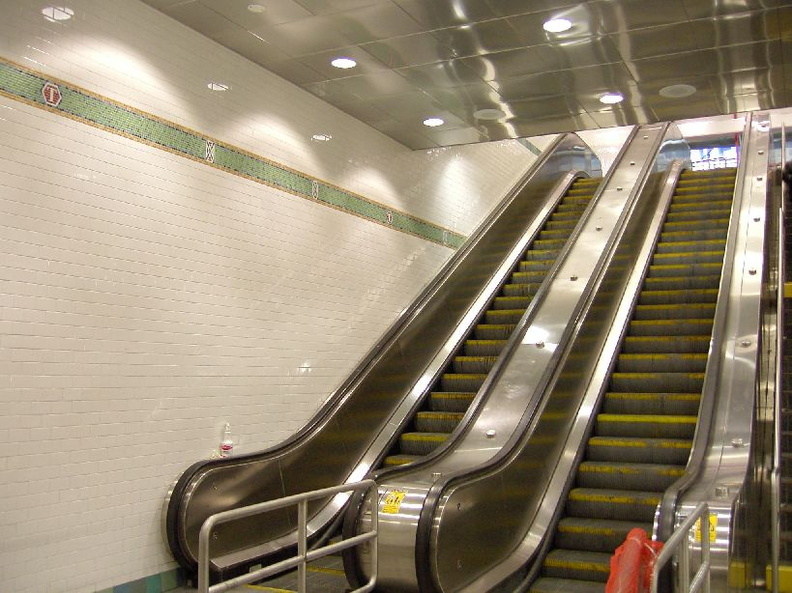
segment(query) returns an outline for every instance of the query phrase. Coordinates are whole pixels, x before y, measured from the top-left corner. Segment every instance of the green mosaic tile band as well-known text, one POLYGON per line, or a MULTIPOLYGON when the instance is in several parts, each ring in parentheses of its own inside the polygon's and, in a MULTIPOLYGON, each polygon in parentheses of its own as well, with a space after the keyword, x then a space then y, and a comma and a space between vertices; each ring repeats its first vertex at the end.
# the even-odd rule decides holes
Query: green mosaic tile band
POLYGON ((465 241, 465 236, 409 215, 285 167, 230 145, 206 138, 198 133, 85 91, 76 87, 4 60, 0 59, 0 94, 61 113, 75 120, 139 140, 214 167, 326 205, 342 211, 423 239, 453 248, 459 248, 465 241))

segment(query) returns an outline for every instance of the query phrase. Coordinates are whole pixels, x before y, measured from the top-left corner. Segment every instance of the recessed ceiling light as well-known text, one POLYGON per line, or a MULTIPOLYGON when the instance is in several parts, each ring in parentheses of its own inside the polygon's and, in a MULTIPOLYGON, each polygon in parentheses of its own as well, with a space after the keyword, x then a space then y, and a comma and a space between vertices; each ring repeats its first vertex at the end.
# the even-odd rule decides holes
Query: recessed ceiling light
POLYGON ((563 18, 553 18, 543 23, 543 29, 548 32, 553 33, 558 33, 563 32, 568 30, 572 27, 572 23, 569 19, 563 18))
POLYGON ((229 90, 230 86, 222 83, 214 82, 209 82, 207 85, 208 88, 213 91, 225 91, 229 90))
POLYGON ((676 84, 663 87, 659 92, 660 95, 667 98, 684 98, 693 95, 697 90, 695 86, 684 84, 676 84))
POLYGON ((323 133, 319 133, 312 136, 312 140, 318 142, 328 142, 332 139, 332 135, 323 133))
POLYGON ((481 120, 492 121, 497 120, 505 116, 505 114, 502 110, 494 108, 485 108, 475 111, 473 114, 475 118, 481 120))
POLYGON ((52 22, 70 20, 75 14, 72 9, 65 6, 49 6, 44 8, 41 12, 46 19, 52 22))
POLYGON ((253 13, 262 13, 266 11, 266 7, 260 4, 252 3, 254 4, 249 4, 247 7, 248 11, 252 12, 253 13))
POLYGON ((446 122, 441 118, 435 117, 431 117, 423 120, 423 125, 430 127, 436 127, 441 126, 446 122))
POLYGON ((332 60, 331 65, 337 68, 342 69, 349 69, 354 68, 357 64, 356 60, 346 57, 340 57, 332 60))
POLYGON ((622 94, 615 92, 603 94, 599 97, 599 101, 604 104, 610 105, 619 103, 624 100, 624 96, 622 94))

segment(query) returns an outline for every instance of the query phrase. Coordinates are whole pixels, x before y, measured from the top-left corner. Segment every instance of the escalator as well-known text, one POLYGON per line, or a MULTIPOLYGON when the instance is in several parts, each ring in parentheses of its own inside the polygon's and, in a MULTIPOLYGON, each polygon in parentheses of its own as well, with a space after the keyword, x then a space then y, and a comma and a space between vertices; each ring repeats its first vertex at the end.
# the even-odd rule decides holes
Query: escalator
POLYGON ((406 464, 428 454, 445 441, 461 420, 520 320, 592 198, 602 179, 581 177, 576 179, 556 206, 536 238, 532 241, 521 260, 464 343, 459 354, 455 355, 439 378, 409 427, 400 436, 382 465, 388 467, 406 464))
POLYGON ((641 527, 651 534, 654 515, 664 491, 685 471, 696 423, 709 348, 735 181, 736 169, 703 172, 685 172, 678 183, 636 305, 584 453, 539 576, 529 590, 534 593, 565 592, 602 593, 609 574, 610 557, 632 527, 641 527))
MULTIPOLYGON (((405 465, 427 455, 446 440, 465 414, 513 332, 592 199, 603 178, 577 177, 555 206, 539 232, 524 252, 522 257, 461 346, 459 354, 452 357, 426 398, 425 402, 395 443, 392 450, 384 459, 382 467, 392 467, 405 465)), ((340 557, 332 556, 307 569, 311 586, 323 591, 344 591, 346 581, 338 565, 340 557)), ((296 570, 259 583, 268 590, 285 592, 298 590, 296 570)))
MULTIPOLYGON (((372 469, 380 466, 404 428, 414 429, 413 418, 431 380, 465 339, 464 333, 484 311, 498 285, 503 281, 575 177, 599 174, 599 162, 588 147, 574 134, 558 135, 460 249, 453 254, 439 272, 401 315, 302 429, 278 445, 265 450, 227 458, 197 461, 179 475, 167 497, 163 519, 167 542, 173 557, 189 575, 195 575, 198 567, 198 533, 208 517, 218 513, 305 492, 355 482, 372 469)), ((224 579, 248 573, 249 567, 278 561, 296 547, 298 523, 294 512, 286 509, 220 524, 212 532, 210 571, 213 579, 224 579)), ((307 512, 307 536, 310 545, 330 536, 349 495, 340 495, 309 502, 307 512)), ((488 357, 490 350, 485 353, 463 355, 488 357)), ((505 314, 489 311, 490 318, 505 314)), ((464 392, 457 386, 447 393, 464 392)))

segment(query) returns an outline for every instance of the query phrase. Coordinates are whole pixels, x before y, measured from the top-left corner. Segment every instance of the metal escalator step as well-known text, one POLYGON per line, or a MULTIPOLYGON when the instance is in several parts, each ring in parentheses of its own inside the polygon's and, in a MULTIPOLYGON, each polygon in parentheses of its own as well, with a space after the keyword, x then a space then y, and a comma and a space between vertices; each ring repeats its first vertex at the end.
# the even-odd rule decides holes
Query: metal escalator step
POLYGON ((690 453, 692 441, 688 439, 626 437, 605 436, 592 436, 587 443, 587 458, 591 460, 613 460, 629 462, 680 464, 686 463, 690 453))
POLYGON ((697 422, 697 416, 653 414, 610 414, 602 413, 597 415, 596 422, 596 435, 604 436, 685 439, 691 439, 694 433, 697 422))
POLYGON ((495 298, 492 304, 492 308, 498 310, 511 310, 520 309, 524 311, 528 306, 533 298, 529 296, 500 296, 495 298))
POLYGON ((525 309, 496 310, 492 309, 486 311, 484 317, 485 324, 516 324, 525 313, 525 309))
POLYGON ((602 412, 610 414, 663 414, 686 415, 697 415, 701 397, 699 393, 668 393, 646 392, 606 392, 602 412))
POLYGON ((531 247, 535 249, 540 249, 544 250, 553 249, 561 250, 566 242, 566 239, 555 239, 549 240, 537 239, 532 242, 531 247))
POLYGON ((714 274, 691 277, 682 276, 674 278, 670 277, 664 277, 646 278, 644 281, 644 290, 655 291, 690 290, 698 290, 702 289, 717 290, 720 282, 720 274, 714 274))
POLYGON ((452 374, 484 374, 489 373, 497 360, 497 356, 475 356, 463 355, 454 357, 452 363, 452 374))
POLYGON ((622 352, 626 354, 675 352, 680 353, 704 353, 708 352, 711 337, 707 335, 689 335, 667 336, 659 335, 661 336, 626 336, 622 344, 622 352))
POLYGON ((440 391, 457 392, 476 392, 482 385, 486 378, 486 374, 480 373, 445 373, 441 376, 440 383, 440 391))
POLYGON ((672 223, 696 220, 705 221, 711 218, 726 218, 730 215, 730 211, 728 209, 706 210, 694 210, 693 211, 681 210, 673 212, 669 212, 666 217, 667 222, 672 223))
POLYGON ((476 394, 473 392, 445 392, 433 391, 430 395, 430 405, 432 410, 439 411, 464 412, 468 409, 476 394))
POLYGON ((648 276, 653 278, 666 277, 709 275, 720 274, 722 267, 722 263, 689 263, 685 264, 666 264, 658 265, 652 264, 649 268, 648 276))
POLYGON ((617 359, 616 368, 617 373, 704 373, 708 357, 708 353, 672 353, 632 353, 620 354, 617 359))
POLYGON ((502 294, 505 296, 514 296, 533 297, 536 293, 541 285, 541 283, 539 282, 530 283, 527 282, 523 283, 513 283, 505 284, 502 288, 502 294))
POLYGON ((400 454, 398 455, 391 455, 386 457, 384 461, 384 466, 389 467, 393 467, 407 464, 412 462, 420 458, 422 456, 414 455, 410 455, 400 454))
POLYGON ((632 316, 636 320, 651 320, 666 319, 673 320, 694 318, 703 318, 714 317, 715 307, 715 303, 685 303, 681 304, 667 304, 637 305, 632 316))
POLYGON ((722 263, 724 251, 712 250, 710 251, 682 252, 680 251, 655 254, 651 262, 657 265, 680 264, 686 264, 690 262, 703 263, 722 263))
POLYGON ((589 581, 565 579, 546 577, 541 577, 534 582, 529 589, 529 593, 605 593, 605 583, 598 581, 589 581))
POLYGON ((702 392, 704 377, 704 372, 616 372, 611 375, 610 390, 615 391, 629 392, 648 391, 685 393, 702 392))
POLYGON ((513 332, 516 326, 515 324, 477 324, 474 330, 474 339, 490 340, 493 339, 507 339, 513 332))
POLYGON ((577 477, 578 486, 586 488, 630 490, 641 490, 664 491, 678 478, 684 474, 684 465, 666 465, 647 463, 634 463, 606 461, 583 461, 579 467, 577 477))
POLYGON ((541 283, 546 276, 546 271, 517 271, 517 272, 512 273, 510 283, 514 284, 525 283, 541 283))
POLYGON ((694 211, 704 210, 708 212, 715 210, 724 210, 728 213, 731 207, 731 199, 717 198, 719 199, 702 200, 698 199, 684 200, 675 199, 669 208, 669 212, 694 211))
POLYGON ((471 339, 465 341, 464 348, 464 354, 471 356, 498 356, 507 342, 505 339, 495 340, 475 340, 471 339))
POLYGON ((578 580, 607 582, 610 569, 610 554, 598 552, 591 552, 576 550, 554 549, 546 557, 543 563, 543 574, 549 577, 562 578, 570 578, 578 580))
POLYGON ((419 411, 416 416, 415 422, 416 431, 432 433, 451 433, 465 414, 461 412, 435 411, 419 411))
POLYGON ((555 260, 555 259, 533 259, 529 260, 524 260, 519 263, 519 272, 541 272, 545 274, 552 266, 555 260))
POLYGON ((672 336, 703 335, 710 336, 712 332, 713 322, 712 318, 707 319, 666 320, 634 320, 629 322, 629 334, 633 336, 672 336))
POLYGON ((551 219, 546 222, 544 226, 545 229, 551 231, 564 230, 569 236, 576 225, 578 220, 577 218, 555 219, 551 219))
POLYGON ((549 229, 545 227, 539 234, 539 238, 542 240, 552 240, 557 239, 566 241, 568 238, 570 233, 568 229, 564 228, 557 228, 549 229))
POLYGON ((401 435, 399 441, 402 454, 423 456, 428 454, 445 441, 449 437, 448 433, 409 432, 401 435))
POLYGON ((538 261, 553 261, 556 259, 559 252, 558 250, 527 249, 522 258, 527 261, 535 260, 538 261))
POLYGON ((575 488, 570 493, 566 507, 568 516, 635 521, 643 523, 649 523, 653 521, 655 509, 662 497, 662 492, 651 492, 627 490, 609 489, 575 488))
POLYGON ((571 517, 564 517, 559 522, 555 537, 555 545, 560 548, 585 550, 590 551, 613 553, 617 547, 623 543, 630 530, 637 527, 644 529, 648 534, 652 534, 652 523, 637 524, 633 522, 614 520, 598 519, 571 517))
POLYGON ((720 240, 704 240, 702 241, 681 241, 666 243, 659 243, 656 247, 655 254, 664 254, 678 252, 695 252, 700 250, 707 251, 723 251, 724 247, 724 241, 720 240))
POLYGON ((705 221, 695 219, 691 220, 672 221, 664 223, 661 234, 661 242, 664 240, 662 236, 667 233, 671 233, 684 231, 688 233, 688 238, 684 240, 690 240, 695 237, 702 238, 700 231, 716 230, 721 231, 728 226, 728 217, 710 218, 705 221))
POLYGON ((642 290, 639 298, 638 305, 653 305, 670 304, 683 302, 688 303, 711 303, 717 300, 718 289, 679 289, 677 290, 642 290))
MULTIPOLYGON (((681 228, 682 223, 675 224, 670 228, 662 231, 659 239, 660 243, 665 244, 677 242, 688 242, 692 240, 704 241, 707 240, 718 240, 725 241, 727 230, 726 228, 700 228, 694 229, 695 225, 691 223, 687 229, 681 228)), ((696 222, 700 225, 700 220, 696 222)))

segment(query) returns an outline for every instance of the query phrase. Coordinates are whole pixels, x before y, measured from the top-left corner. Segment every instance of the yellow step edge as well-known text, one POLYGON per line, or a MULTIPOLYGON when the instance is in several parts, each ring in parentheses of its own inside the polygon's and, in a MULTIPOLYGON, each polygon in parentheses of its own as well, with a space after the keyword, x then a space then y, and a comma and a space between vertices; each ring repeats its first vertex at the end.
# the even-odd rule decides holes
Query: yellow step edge
POLYGON ((700 394, 692 393, 650 393, 628 392, 607 392, 606 397, 613 400, 648 401, 663 399, 674 401, 684 401, 688 402, 697 401, 701 398, 700 394))
MULTIPOLYGON (((600 446, 646 448, 651 445, 644 440, 623 438, 621 439, 614 438, 592 437, 589 441, 589 445, 600 446)), ((692 444, 690 440, 668 441, 655 442, 654 444, 660 448, 690 448, 692 444)))
POLYGON ((581 494, 573 492, 569 497, 570 500, 589 502, 600 502, 618 504, 630 504, 634 503, 643 504, 649 506, 656 506, 661 500, 661 496, 648 496, 644 498, 634 496, 599 494, 581 494))
POLYGON ((697 424, 697 416, 667 415, 611 414, 599 414, 597 417, 598 421, 605 422, 651 423, 676 424, 697 424))
POLYGON ((575 570, 591 570, 606 573, 610 571, 609 563, 578 562, 558 560, 548 557, 544 563, 546 566, 556 568, 563 568, 575 570))

